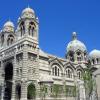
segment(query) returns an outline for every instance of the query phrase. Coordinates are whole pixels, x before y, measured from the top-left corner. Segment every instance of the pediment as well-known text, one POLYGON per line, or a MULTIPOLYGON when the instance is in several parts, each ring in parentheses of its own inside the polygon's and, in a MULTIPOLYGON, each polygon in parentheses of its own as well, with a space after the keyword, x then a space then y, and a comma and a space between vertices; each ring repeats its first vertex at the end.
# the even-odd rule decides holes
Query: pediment
POLYGON ((63 64, 57 57, 55 58, 49 60, 49 61, 51 65, 56 63, 63 66, 63 64))
POLYGON ((64 67, 70 66, 74 71, 76 69, 74 65, 72 64, 74 63, 68 62, 64 64, 64 67))

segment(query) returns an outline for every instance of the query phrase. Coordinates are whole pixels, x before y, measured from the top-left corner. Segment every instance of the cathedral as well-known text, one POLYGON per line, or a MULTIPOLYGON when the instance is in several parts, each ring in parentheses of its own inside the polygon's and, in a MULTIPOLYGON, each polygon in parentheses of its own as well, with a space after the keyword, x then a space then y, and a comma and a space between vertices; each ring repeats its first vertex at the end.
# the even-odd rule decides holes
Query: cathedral
POLYGON ((28 7, 23 10, 20 17, 18 18, 17 27, 14 26, 13 22, 9 21, 6 22, 3 27, 0 33, 0 100, 44 100, 43 97, 46 100, 56 100, 56 98, 58 98, 57 100, 76 100, 86 100, 84 82, 82 78, 82 73, 84 73, 84 69, 87 67, 87 63, 89 58, 92 65, 98 65, 95 67, 98 67, 100 61, 98 55, 98 51, 100 55, 99 51, 95 50, 88 54, 85 44, 78 40, 76 32, 72 32, 72 40, 67 44, 65 58, 61 58, 48 53, 46 53, 40 48, 39 43, 39 22, 38 18, 35 14, 34 10, 28 7))

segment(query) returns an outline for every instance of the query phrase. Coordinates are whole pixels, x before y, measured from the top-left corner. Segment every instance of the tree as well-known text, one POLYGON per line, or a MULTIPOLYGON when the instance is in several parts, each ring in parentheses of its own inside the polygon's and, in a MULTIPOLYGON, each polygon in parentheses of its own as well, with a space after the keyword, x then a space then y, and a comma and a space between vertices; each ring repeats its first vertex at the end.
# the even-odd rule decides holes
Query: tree
POLYGON ((63 87, 65 87, 64 91, 66 99, 67 100, 67 97, 76 97, 76 86, 70 86, 66 85, 63 87))
POLYGON ((28 99, 35 99, 36 95, 36 91, 35 86, 31 83, 28 87, 28 91, 27 95, 28 99))
POLYGON ((89 100, 92 94, 94 83, 93 79, 92 78, 92 72, 90 68, 90 65, 88 64, 87 68, 86 68, 84 73, 83 76, 84 84, 86 92, 86 99, 89 100))
POLYGON ((47 86, 44 84, 42 84, 40 88, 40 95, 42 100, 45 100, 46 95, 47 91, 47 86))
POLYGON ((76 86, 74 86, 73 89, 73 97, 76 97, 76 86))
POLYGON ((62 86, 55 84, 53 86, 53 94, 56 99, 61 92, 61 89, 64 89, 60 87, 62 86))

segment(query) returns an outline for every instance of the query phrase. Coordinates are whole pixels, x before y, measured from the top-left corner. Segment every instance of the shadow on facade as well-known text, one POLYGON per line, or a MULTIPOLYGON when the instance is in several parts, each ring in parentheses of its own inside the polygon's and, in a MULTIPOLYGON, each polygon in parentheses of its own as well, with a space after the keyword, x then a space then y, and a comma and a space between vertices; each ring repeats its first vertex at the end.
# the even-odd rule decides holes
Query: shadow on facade
POLYGON ((4 96, 4 100, 11 100, 12 89, 12 85, 13 73, 13 67, 12 63, 7 63, 5 67, 5 71, 4 69, 5 73, 5 87, 4 96))

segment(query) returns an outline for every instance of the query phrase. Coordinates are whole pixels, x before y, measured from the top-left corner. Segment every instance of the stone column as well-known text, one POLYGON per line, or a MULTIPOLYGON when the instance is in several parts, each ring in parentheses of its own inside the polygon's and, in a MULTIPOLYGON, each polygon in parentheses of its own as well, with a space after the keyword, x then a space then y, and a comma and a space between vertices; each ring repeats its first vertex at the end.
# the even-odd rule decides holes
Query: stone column
POLYGON ((16 62, 16 49, 15 47, 15 52, 13 65, 13 75, 12 88, 12 95, 11 100, 15 100, 16 96, 16 83, 15 82, 17 77, 16 70, 17 67, 16 62))
POLYGON ((75 100, 78 100, 79 98, 79 92, 78 81, 77 72, 75 70, 74 75, 74 84, 76 88, 76 92, 75 90, 76 94, 75 92, 76 95, 75 100))
POLYGON ((25 36, 26 38, 29 34, 28 30, 29 28, 29 21, 27 20, 25 20, 25 36))
POLYGON ((16 86, 15 82, 13 82, 12 87, 12 95, 11 100, 17 100, 15 99, 16 97, 16 86))
POLYGON ((36 74, 35 72, 36 76, 36 80, 37 78, 36 85, 36 92, 37 90, 36 100, 39 100, 40 98, 40 84, 38 84, 40 74, 39 76, 39 47, 37 45, 37 55, 36 62, 37 66, 36 64, 37 69, 36 67, 36 74))
POLYGON ((40 91, 41 93, 40 88, 40 84, 39 86, 38 82, 35 83, 36 91, 36 100, 40 100, 40 91))
POLYGON ((84 81, 79 81, 79 85, 78 83, 79 87, 80 99, 81 100, 86 100, 85 92, 84 81))
POLYGON ((1 78, 1 83, 2 87, 1 94, 1 100, 5 99, 4 98, 4 70, 3 61, 1 59, 1 71, 2 69, 1 78))
POLYGON ((21 100, 27 100, 27 70, 28 72, 27 64, 28 58, 27 45, 28 43, 26 42, 28 41, 24 42, 23 53, 23 60, 22 73, 22 79, 21 92, 21 100))
POLYGON ((1 100, 4 100, 4 84, 2 82, 2 86, 1 95, 1 100))
POLYGON ((21 99, 19 100, 27 100, 27 84, 24 79, 21 86, 21 99))

